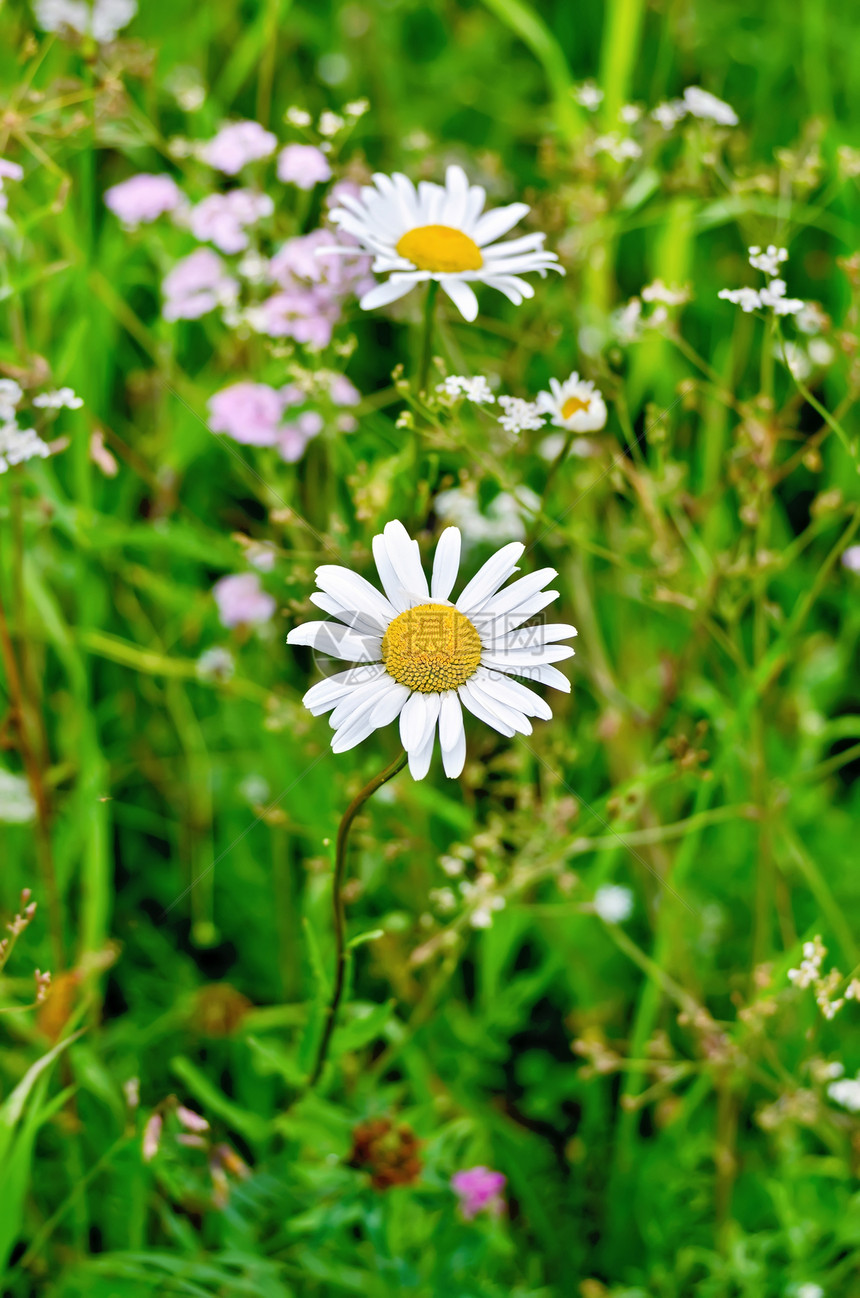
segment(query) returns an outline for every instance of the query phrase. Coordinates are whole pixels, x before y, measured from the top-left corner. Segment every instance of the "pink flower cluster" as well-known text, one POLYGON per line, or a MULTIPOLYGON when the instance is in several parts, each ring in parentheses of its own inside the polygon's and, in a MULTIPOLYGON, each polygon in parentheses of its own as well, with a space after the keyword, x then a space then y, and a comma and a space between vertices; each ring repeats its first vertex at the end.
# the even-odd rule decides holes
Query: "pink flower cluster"
POLYGON ((213 590, 221 622, 226 627, 257 624, 269 621, 276 609, 276 600, 262 589, 259 576, 255 573, 243 573, 224 577, 217 582, 213 590))
POLYGON ((241 121, 226 124, 200 150, 200 158, 213 168, 234 176, 248 163, 268 157, 275 151, 278 142, 276 136, 255 121, 241 121))
POLYGON ((332 172, 329 162, 321 150, 312 145, 292 144, 285 147, 278 156, 277 175, 282 182, 291 183, 304 190, 311 190, 316 184, 326 182, 331 178, 332 172))
POLYGON ((152 222, 168 212, 175 211, 183 202, 183 196, 172 177, 162 174, 141 173, 108 189, 105 194, 105 203, 127 229, 136 229, 140 224, 152 222))
POLYGON ((238 282, 228 274, 222 260, 210 249, 200 248, 178 262, 164 279, 162 289, 164 297, 163 314, 167 320, 196 319, 220 306, 230 305, 235 302, 238 294, 238 282))
POLYGON ((463 1217, 470 1221, 483 1212, 498 1217, 504 1210, 504 1202, 502 1192, 506 1183, 506 1176, 481 1165, 455 1173, 451 1179, 452 1187, 458 1197, 463 1217))
POLYGON ((317 411, 304 411, 288 422, 284 420, 285 410, 304 401, 302 391, 291 384, 278 390, 264 384, 245 381, 234 384, 214 395, 209 402, 210 416, 209 425, 213 432, 223 432, 244 444, 262 446, 276 446, 285 462, 295 462, 303 454, 308 442, 322 430, 323 420, 317 411))
POLYGON ((211 242, 224 253, 231 254, 243 251, 248 247, 249 240, 246 230, 261 220, 270 217, 275 209, 271 196, 240 187, 224 194, 217 193, 208 196, 192 208, 188 218, 188 225, 193 235, 202 242, 211 242))
POLYGON ((319 250, 331 246, 332 236, 323 228, 290 240, 273 256, 269 266, 269 277, 280 289, 253 310, 252 322, 258 331, 272 337, 287 337, 318 349, 326 347, 331 340, 333 329, 340 318, 344 301, 347 297, 365 292, 373 282, 370 273, 370 258, 357 252, 355 256, 319 255, 319 250))

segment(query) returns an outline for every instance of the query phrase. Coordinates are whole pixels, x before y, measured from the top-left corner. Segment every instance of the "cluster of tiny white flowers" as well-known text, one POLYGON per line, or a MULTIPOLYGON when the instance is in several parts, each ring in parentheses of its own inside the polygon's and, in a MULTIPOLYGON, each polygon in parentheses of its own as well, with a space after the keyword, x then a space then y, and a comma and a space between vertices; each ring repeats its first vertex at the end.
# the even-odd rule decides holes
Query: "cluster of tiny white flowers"
POLYGON ((613 131, 596 137, 589 146, 588 151, 592 156, 601 153, 607 153, 616 161, 620 162, 638 159, 642 156, 642 148, 637 141, 629 137, 624 137, 613 131))
POLYGON ((828 951, 817 934, 812 941, 805 942, 802 949, 803 958, 798 968, 789 969, 787 977, 797 988, 813 988, 816 1003, 825 1019, 832 1020, 847 1000, 860 1000, 860 981, 852 978, 842 996, 835 998, 834 994, 842 981, 842 975, 836 967, 831 968, 826 974, 822 973, 822 965, 828 951))
POLYGON ((472 908, 469 918, 470 927, 477 929, 489 929, 492 925, 494 913, 506 907, 505 898, 494 891, 498 883, 493 875, 485 872, 478 875, 474 882, 464 880, 460 882, 459 889, 464 899, 472 908))
POLYGON ((56 390, 40 394, 34 397, 32 403, 34 407, 48 409, 80 409, 83 405, 83 400, 77 396, 73 389, 67 386, 56 390))
POLYGON ((634 899, 630 889, 619 885, 605 885, 598 888, 593 900, 593 907, 598 916, 607 923, 620 923, 629 918, 633 910, 634 899))
POLYGON ((474 493, 462 488, 452 488, 437 495, 434 501, 434 511, 438 517, 458 527, 466 545, 493 542, 505 542, 525 539, 527 519, 540 511, 540 499, 529 487, 520 484, 513 493, 499 492, 483 511, 474 493))
POLYGON ((572 91, 573 98, 581 106, 592 112, 598 109, 604 98, 604 92, 592 81, 586 81, 574 87, 572 91))
POLYGON ((195 673, 200 680, 208 682, 225 682, 230 680, 235 672, 235 665, 233 657, 227 649, 221 646, 212 646, 204 651, 195 664, 195 673))
POLYGON ((44 458, 50 454, 49 448, 33 428, 21 428, 17 421, 17 407, 23 395, 20 385, 13 379, 0 380, 0 474, 7 472, 10 467, 23 463, 35 457, 44 458))
POLYGON ((537 429, 543 426, 545 420, 538 410, 536 404, 517 397, 502 396, 497 400, 505 413, 498 417, 498 421, 509 433, 518 434, 524 431, 537 429))
POLYGON ((857 1078, 842 1078, 828 1085, 827 1092, 829 1098, 842 1107, 853 1113, 860 1112, 860 1073, 857 1078))
POLYGON ((750 265, 773 278, 778 277, 780 273, 780 265, 789 259, 787 249, 771 244, 764 251, 759 245, 750 246, 748 250, 750 265))
POLYGON ((121 30, 131 22, 137 11, 137 0, 97 0, 91 5, 84 0, 35 0, 34 9, 37 23, 43 31, 60 31, 68 29, 83 35, 91 35, 99 44, 113 41, 121 30))
POLYGON ((731 126, 737 125, 739 120, 733 108, 723 100, 697 86, 689 86, 685 90, 682 98, 660 103, 651 111, 651 116, 664 130, 669 131, 688 115, 701 119, 712 121, 718 125, 731 126))
POLYGON ((435 389, 440 393, 452 399, 456 399, 462 397, 471 402, 478 405, 491 404, 495 402, 495 397, 491 389, 487 378, 483 376, 449 376, 435 389))
POLYGON ((787 250, 771 245, 764 251, 756 245, 749 248, 749 263, 770 277, 768 284, 760 289, 745 287, 737 289, 723 289, 719 291, 719 298, 740 306, 746 314, 761 308, 770 308, 776 316, 797 315, 807 306, 802 300, 786 296, 786 281, 778 276, 778 266, 787 259, 787 250))
POLYGON ((645 286, 641 291, 641 299, 648 303, 658 303, 668 306, 678 306, 683 305, 690 301, 692 295, 689 285, 674 287, 665 285, 661 279, 657 279, 650 284, 645 286))

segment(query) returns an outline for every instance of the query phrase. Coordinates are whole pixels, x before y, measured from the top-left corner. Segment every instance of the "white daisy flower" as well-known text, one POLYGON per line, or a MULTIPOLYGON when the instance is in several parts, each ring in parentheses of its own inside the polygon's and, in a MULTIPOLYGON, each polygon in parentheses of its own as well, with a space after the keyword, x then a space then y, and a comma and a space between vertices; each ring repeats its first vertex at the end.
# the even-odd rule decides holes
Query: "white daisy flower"
MULTIPOLYGON (((331 220, 375 256, 374 273, 392 272, 390 278, 361 297, 360 306, 367 311, 399 299, 421 282, 436 279, 467 321, 475 320, 479 306, 470 282, 483 282, 499 290, 517 305, 535 292, 522 275, 536 270, 543 277, 550 268, 563 272, 556 254, 543 249, 544 233, 531 233, 503 243, 495 242, 528 213, 529 207, 521 202, 484 212, 485 190, 470 183, 461 167, 453 165, 447 169, 445 186, 423 180, 417 187, 403 174, 374 174, 374 186, 363 187, 359 196, 339 195, 341 205, 331 212, 331 220)), ((319 253, 355 255, 355 246, 319 249, 319 253)))
POLYGON ((515 676, 570 692, 569 682, 553 664, 574 655, 573 648, 556 642, 576 635, 575 627, 565 624, 524 625, 557 597, 558 591, 543 589, 556 571, 547 567, 502 587, 515 572, 525 546, 516 542, 503 546, 466 585, 455 604, 449 599, 459 571, 461 538, 456 526, 445 529, 437 543, 429 585, 421 563, 418 546, 399 521, 391 521, 373 541, 373 552, 384 594, 360 576, 338 565, 323 565, 316 570, 318 590, 310 599, 337 620, 302 624, 288 633, 289 644, 310 646, 330 656, 361 664, 314 684, 302 702, 315 715, 331 712, 332 750, 338 754, 354 747, 399 716, 400 735, 414 780, 422 779, 429 769, 437 728, 445 773, 455 779, 463 769, 466 753, 463 708, 507 737, 533 731, 528 717, 552 718, 549 706, 515 676))
POLYGON ((555 378, 550 379, 551 392, 541 391, 537 399, 538 408, 551 416, 551 424, 578 433, 586 433, 600 430, 606 425, 607 409, 602 395, 592 382, 581 379, 575 370, 562 384, 555 378))

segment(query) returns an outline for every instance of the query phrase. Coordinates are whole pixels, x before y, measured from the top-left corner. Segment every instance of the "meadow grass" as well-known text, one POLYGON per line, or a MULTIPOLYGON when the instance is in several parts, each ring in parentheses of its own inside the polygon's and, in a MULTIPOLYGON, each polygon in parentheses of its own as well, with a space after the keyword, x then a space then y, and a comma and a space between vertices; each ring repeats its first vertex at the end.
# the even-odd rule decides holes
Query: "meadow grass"
MULTIPOLYGON (((41 32, 23 0, 0 6, 0 155, 24 167, 0 216, 0 375, 31 393, 68 384, 83 406, 27 412, 53 452, 0 474, 0 777, 2 856, 0 908, 11 923, 23 888, 37 902, 0 969, 0 1271, 11 1298, 245 1294, 273 1298, 413 1293, 428 1298, 817 1298, 860 1294, 857 1090, 832 1088, 857 1073, 860 574, 842 559, 860 540, 860 340, 858 27, 837 5, 567 4, 551 0, 147 3, 114 43, 41 32), (483 288, 473 324, 439 294, 422 394, 422 294, 369 313, 346 299, 327 348, 266 338, 219 314, 170 322, 162 315, 162 280, 195 241, 167 219, 127 231, 103 203, 106 190, 137 172, 171 173, 195 202, 221 183, 175 140, 208 141, 228 118, 258 120, 284 143, 320 137, 319 118, 365 96, 369 108, 331 138, 335 178, 396 171, 435 181, 456 161, 500 203, 523 200, 564 267, 520 307, 483 288), (488 538, 487 521, 502 507, 527 546, 521 570, 558 569, 559 618, 578 627, 570 695, 552 694, 553 719, 512 740, 474 723, 462 777, 398 775, 360 809, 346 860, 346 993, 320 1080, 309 1087, 332 990, 331 876, 337 823, 352 797, 400 751, 394 726, 335 756, 328 725, 300 702, 325 665, 283 641, 310 616, 315 567, 338 562, 372 579, 371 538, 398 517, 428 554, 446 518, 438 497, 454 488, 466 498, 464 579, 512 535, 488 538), (560 455, 545 429, 505 435, 492 408, 437 397, 443 375, 482 375, 527 400, 574 369, 597 383, 610 409, 606 429, 560 455), (277 385, 306 382, 325 424, 297 462, 209 431, 209 398, 239 379, 277 385), (746 249, 784 245, 787 294, 820 305, 810 334, 767 309, 746 313, 717 293, 763 282, 746 249), (254 570, 277 607, 258 627, 224 627, 212 591, 221 577, 254 570), (649 114, 696 84, 735 109, 736 127, 688 116, 666 131, 649 114), (504 1210, 465 1217, 450 1177, 477 1165, 505 1175, 504 1210), (346 374, 360 395, 350 432, 319 384, 324 373, 346 374), (656 280, 691 290, 686 305, 626 310, 656 280), (375 1133, 399 1183, 384 1190, 366 1152, 375 1133), (622 157, 610 134, 637 141, 639 155, 622 157), (52 991, 33 989, 33 969, 52 971, 52 991), (311 114, 308 129, 284 120, 291 106, 311 114), (263 544, 274 566, 252 567, 263 544)), ((278 185, 262 163, 248 173, 276 197, 258 238, 264 252, 324 221, 326 192, 278 185)))

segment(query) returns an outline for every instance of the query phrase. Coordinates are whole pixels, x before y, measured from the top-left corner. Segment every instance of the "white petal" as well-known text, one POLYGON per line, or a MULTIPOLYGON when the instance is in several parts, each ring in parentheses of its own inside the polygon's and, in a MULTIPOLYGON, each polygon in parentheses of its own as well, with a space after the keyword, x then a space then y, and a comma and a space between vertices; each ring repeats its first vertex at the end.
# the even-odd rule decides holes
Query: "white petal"
POLYGON ((411 776, 416 781, 422 779, 427 775, 432 758, 435 736, 435 726, 432 726, 426 739, 421 748, 409 754, 409 768, 411 776))
POLYGON ((497 696, 493 689, 488 687, 476 677, 472 677, 469 682, 473 695, 478 697, 488 710, 519 732, 527 735, 532 733, 531 723, 518 707, 512 707, 497 696))
POLYGON ((460 733, 454 747, 447 751, 443 749, 442 754, 443 767, 448 778, 457 778, 462 772, 466 757, 466 741, 465 730, 461 727, 460 733))
POLYGON ((456 602, 456 607, 467 615, 476 610, 516 571, 516 564, 526 548, 523 543, 512 542, 502 548, 484 564, 475 576, 467 585, 456 602))
POLYGON ((400 714, 400 736, 403 746, 407 752, 417 750, 420 745, 424 735, 424 727, 427 714, 426 699, 429 697, 416 690, 406 702, 400 714))
POLYGON ((490 644, 495 639, 505 635, 538 613, 557 598, 560 592, 553 590, 541 592, 526 600, 515 609, 496 617, 482 611, 472 615, 472 619, 485 644, 490 644))
POLYGON ((475 293, 464 280, 456 278, 450 275, 444 275, 439 281, 442 288, 458 309, 466 321, 473 322, 478 315, 478 303, 475 293))
POLYGON ((355 747, 370 735, 377 727, 373 719, 372 712, 364 712, 354 720, 334 733, 331 742, 332 753, 341 753, 355 747))
POLYGON ((333 730, 339 729, 360 713, 373 710, 382 697, 387 693, 387 687, 385 679, 381 678, 358 687, 335 707, 329 718, 329 723, 333 730))
POLYGON ((511 631, 497 630, 494 639, 482 639, 489 653, 497 649, 503 650, 525 648, 577 636, 577 630, 568 624, 539 623, 511 631))
POLYGON ((378 662, 381 658, 381 638, 367 635, 359 635, 336 622, 308 622, 291 630, 287 638, 287 643, 312 647, 330 656, 358 662, 378 662))
POLYGON ((446 173, 446 202, 444 212, 445 219, 444 223, 457 229, 461 229, 465 218, 469 192, 469 181, 461 166, 453 164, 448 166, 446 173))
POLYGON ((432 755, 435 737, 436 726, 440 711, 440 694, 428 694, 423 696, 425 703, 425 710, 423 724, 423 730, 419 742, 415 748, 409 750, 409 762, 410 772, 415 780, 424 778, 428 771, 432 755))
POLYGON ((322 565, 316 569, 316 580, 320 589, 331 595, 345 608, 351 608, 364 613, 378 623, 380 631, 384 631, 397 614, 397 610, 372 584, 359 575, 339 565, 322 565))
POLYGON ((406 295, 419 280, 412 274, 399 275, 395 274, 386 282, 377 285, 362 297, 359 304, 362 309, 369 310, 391 303, 406 295))
POLYGON ((382 728, 398 717, 411 693, 408 687, 391 680, 383 696, 376 704, 373 715, 375 727, 382 728))
POLYGON ((509 665, 502 668, 507 672, 552 687, 566 693, 571 693, 571 686, 569 680, 555 667, 548 665, 535 666, 515 665, 509 665))
POLYGON ((497 671, 492 672, 480 666, 475 677, 491 693, 509 706, 517 709, 527 716, 535 716, 545 720, 551 720, 552 712, 548 704, 539 696, 519 682, 497 671))
POLYGON ((458 693, 461 703, 477 718, 507 737, 512 737, 516 733, 514 728, 499 718, 496 713, 487 708, 483 701, 470 686, 470 682, 466 682, 458 688, 458 693))
POLYGON ((542 246, 545 235, 533 233, 492 246, 486 246, 482 248, 482 254, 486 263, 501 258, 508 259, 512 256, 521 254, 528 251, 534 251, 545 252, 542 246))
POLYGON ((389 556, 387 544, 383 535, 379 534, 373 538, 372 545, 373 554, 380 580, 389 600, 398 612, 402 612, 412 606, 412 602, 399 579, 393 564, 389 556))
POLYGON ((461 736, 464 732, 461 707, 456 690, 448 690, 441 695, 439 724, 439 733, 440 743, 443 753, 452 749, 458 745, 461 736))
POLYGON ((491 243, 506 233, 530 211, 528 205, 521 203, 515 203, 505 207, 492 210, 484 214, 477 223, 472 236, 475 242, 481 247, 491 243))
POLYGON ((541 665, 565 660, 575 655, 573 647, 565 645, 537 645, 519 649, 498 649, 482 654, 482 662, 488 666, 501 666, 504 671, 506 664, 515 665, 541 665))
POLYGON ((421 563, 420 552, 417 542, 411 539, 403 524, 395 519, 386 525, 383 532, 388 556, 393 566, 398 579, 414 603, 427 602, 429 598, 429 589, 426 577, 421 563))
POLYGON ((382 628, 370 616, 356 610, 344 608, 334 597, 321 592, 315 591, 309 597, 312 603, 360 634, 378 635, 382 628))
POLYGON ((555 569, 547 567, 522 577, 495 595, 482 606, 482 614, 497 617, 516 608, 527 599, 536 594, 551 580, 558 575, 555 569))
POLYGON ((330 709, 355 688, 384 674, 386 669, 380 664, 363 664, 335 674, 316 683, 304 694, 302 701, 305 707, 316 715, 330 709))
POLYGON ((461 547, 461 535, 458 527, 450 526, 443 531, 438 541, 434 557, 430 593, 432 600, 448 600, 458 575, 461 547))

